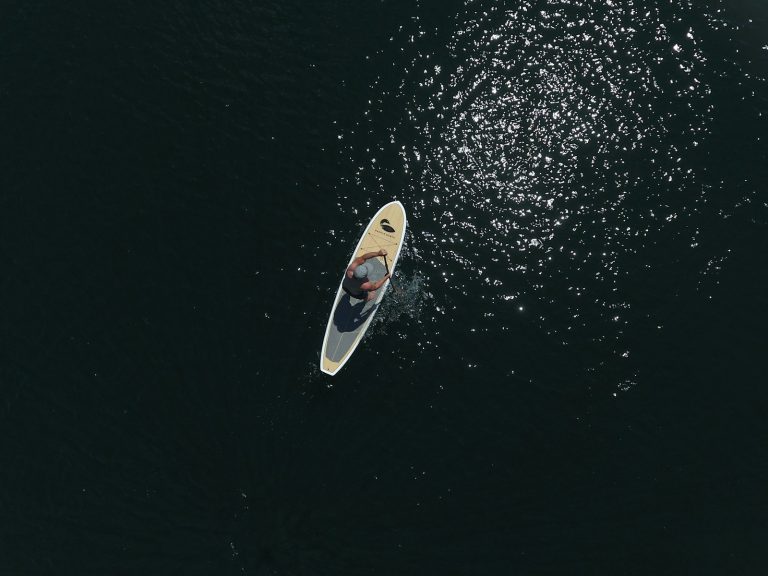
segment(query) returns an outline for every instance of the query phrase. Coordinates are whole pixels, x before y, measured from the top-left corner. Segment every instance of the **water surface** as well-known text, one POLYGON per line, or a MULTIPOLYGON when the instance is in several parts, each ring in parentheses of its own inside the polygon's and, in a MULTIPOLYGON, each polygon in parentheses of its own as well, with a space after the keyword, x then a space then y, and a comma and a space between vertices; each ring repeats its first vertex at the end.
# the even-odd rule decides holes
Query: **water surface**
POLYGON ((0 20, 1 202, 2 386, 0 573, 235 574, 760 574, 766 559, 765 365, 767 218, 768 11, 760 2, 539 2, 390 0, 376 3, 216 2, 81 7, 40 1, 3 7, 0 20), (322 335, 342 270, 363 226, 380 205, 400 199, 409 213, 410 230, 397 278, 366 340, 340 374, 329 380, 317 368, 322 335))

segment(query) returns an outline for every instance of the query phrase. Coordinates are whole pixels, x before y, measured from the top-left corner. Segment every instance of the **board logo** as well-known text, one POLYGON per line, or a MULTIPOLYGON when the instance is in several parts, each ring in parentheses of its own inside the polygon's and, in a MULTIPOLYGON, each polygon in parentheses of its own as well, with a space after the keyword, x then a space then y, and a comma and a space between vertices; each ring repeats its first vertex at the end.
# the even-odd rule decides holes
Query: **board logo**
POLYGON ((388 219, 384 219, 380 221, 380 225, 383 230, 390 233, 394 233, 395 229, 391 226, 389 221, 388 219))

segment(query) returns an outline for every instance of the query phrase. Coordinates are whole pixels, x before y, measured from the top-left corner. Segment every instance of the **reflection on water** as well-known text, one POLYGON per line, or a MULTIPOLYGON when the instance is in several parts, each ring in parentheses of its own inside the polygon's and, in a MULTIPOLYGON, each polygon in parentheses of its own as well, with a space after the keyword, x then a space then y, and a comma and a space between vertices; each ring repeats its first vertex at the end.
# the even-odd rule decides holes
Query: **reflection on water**
MULTIPOLYGON (((480 329, 501 332, 510 322, 534 320, 542 331, 563 345, 587 341, 594 345, 593 351, 621 362, 630 357, 628 332, 638 323, 644 331, 663 328, 663 321, 645 301, 645 290, 674 291, 687 281, 688 272, 708 274, 719 268, 728 250, 702 241, 707 220, 723 218, 744 199, 708 173, 713 123, 719 109, 712 85, 728 77, 741 87, 742 71, 721 56, 713 61, 706 48, 727 33, 728 25, 716 9, 707 11, 691 2, 608 2, 521 2, 468 1, 445 30, 436 31, 421 20, 392 39, 394 59, 405 53, 394 79, 378 79, 371 92, 384 94, 369 104, 364 131, 344 152, 356 164, 355 186, 388 200, 393 186, 407 186, 402 198, 410 213, 413 238, 402 269, 414 262, 429 265, 424 291, 434 294, 431 331, 439 331, 441 311, 463 309, 471 302, 475 318, 495 317, 480 329), (368 143, 364 153, 353 145, 362 140, 368 143)), ((621 380, 622 390, 631 385, 632 376, 621 380)))

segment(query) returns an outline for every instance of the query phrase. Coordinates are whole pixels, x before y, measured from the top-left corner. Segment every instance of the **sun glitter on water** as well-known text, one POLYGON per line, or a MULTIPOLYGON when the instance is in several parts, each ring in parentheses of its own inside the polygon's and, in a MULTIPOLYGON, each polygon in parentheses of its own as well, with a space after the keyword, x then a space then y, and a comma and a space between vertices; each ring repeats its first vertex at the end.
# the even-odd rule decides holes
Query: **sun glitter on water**
MULTIPOLYGON (((421 19, 392 40, 407 57, 395 86, 380 79, 371 90, 383 92, 367 109, 366 154, 347 149, 356 166, 355 184, 375 195, 400 172, 407 184, 414 239, 421 261, 446 276, 425 277, 425 287, 437 286, 431 316, 434 331, 440 330, 440 311, 472 307, 479 318, 494 317, 481 329, 502 331, 516 314, 533 314, 541 330, 563 346, 588 343, 597 363, 614 362, 630 367, 618 387, 625 391, 634 376, 628 333, 661 325, 664 321, 640 306, 642 285, 651 286, 659 274, 700 247, 701 219, 709 216, 708 197, 714 191, 706 173, 706 154, 715 109, 711 82, 734 72, 725 62, 708 59, 706 40, 719 28, 719 19, 683 0, 665 4, 651 2, 593 3, 525 2, 507 6, 503 2, 471 1, 449 23, 450 31, 433 32, 421 19), (388 126, 382 118, 400 118, 388 126)), ((723 259, 722 253, 705 254, 703 262, 723 259)))

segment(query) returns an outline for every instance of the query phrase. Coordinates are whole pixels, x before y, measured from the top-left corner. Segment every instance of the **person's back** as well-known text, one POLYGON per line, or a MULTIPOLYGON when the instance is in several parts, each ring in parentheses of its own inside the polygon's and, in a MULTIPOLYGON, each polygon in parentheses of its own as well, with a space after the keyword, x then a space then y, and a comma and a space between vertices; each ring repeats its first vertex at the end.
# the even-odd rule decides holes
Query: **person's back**
POLYGON ((361 299, 366 299, 365 290, 361 287, 368 282, 367 277, 367 267, 361 277, 359 279, 355 273, 366 266, 364 265, 357 267, 351 278, 346 273, 342 283, 342 288, 351 296, 361 299))
POLYGON ((369 252, 357 258, 351 263, 346 272, 342 284, 342 288, 347 294, 353 298, 365 301, 374 300, 377 295, 377 291, 390 277, 389 272, 381 280, 373 282, 368 277, 372 269, 369 265, 365 264, 366 261, 377 256, 386 256, 387 250, 380 250, 377 252, 369 252))

